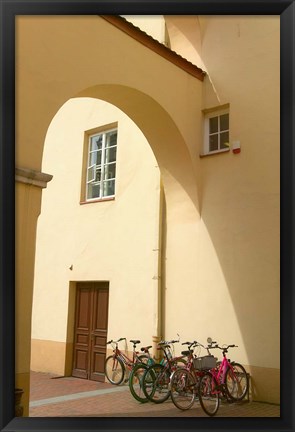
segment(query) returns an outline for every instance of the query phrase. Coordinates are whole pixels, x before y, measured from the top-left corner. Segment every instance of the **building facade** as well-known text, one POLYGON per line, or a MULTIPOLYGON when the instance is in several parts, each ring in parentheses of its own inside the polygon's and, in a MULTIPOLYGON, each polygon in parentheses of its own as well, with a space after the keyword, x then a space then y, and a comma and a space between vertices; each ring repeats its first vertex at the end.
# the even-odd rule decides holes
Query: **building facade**
MULTIPOLYGON (((101 380, 107 340, 121 337, 141 339, 142 343, 155 345, 160 338, 197 339, 204 343, 209 335, 221 343, 234 343, 239 346, 230 356, 243 364, 251 374, 253 400, 279 402, 280 389, 279 264, 279 18, 274 16, 196 16, 134 17, 19 17, 17 23, 19 30, 18 55, 19 134, 28 138, 31 130, 36 147, 18 153, 19 165, 54 176, 41 196, 37 186, 19 182, 19 205, 38 201, 41 209, 36 236, 36 255, 35 268, 26 283, 34 280, 34 298, 27 298, 28 307, 33 302, 32 326, 17 326, 19 337, 32 337, 31 352, 25 365, 18 352, 18 381, 24 386, 30 369, 101 380), (36 201, 29 197, 37 193, 36 201)), ((28 229, 19 221, 18 236, 28 235, 28 229)), ((32 206, 27 210, 38 217, 38 206, 32 206)), ((20 250, 19 262, 25 259, 25 251, 20 250)))

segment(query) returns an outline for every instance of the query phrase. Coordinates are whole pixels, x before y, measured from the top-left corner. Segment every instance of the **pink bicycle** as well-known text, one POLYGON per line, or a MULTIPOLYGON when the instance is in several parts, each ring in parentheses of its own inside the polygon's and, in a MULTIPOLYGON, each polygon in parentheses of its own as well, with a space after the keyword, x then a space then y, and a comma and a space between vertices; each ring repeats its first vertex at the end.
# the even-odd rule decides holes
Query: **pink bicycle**
MULTIPOLYGON (((198 395, 200 403, 204 411, 210 416, 215 415, 219 407, 219 399, 220 395, 231 401, 241 401, 246 395, 249 388, 249 380, 246 371, 242 365, 238 363, 230 361, 226 356, 229 348, 238 347, 233 344, 221 347, 209 337, 208 339, 208 350, 214 349, 216 348, 222 350, 223 357, 222 361, 217 364, 215 368, 212 368, 200 378, 198 395)), ((201 359, 195 359, 196 362, 200 362, 203 360, 201 359)), ((201 362, 200 366, 194 365, 198 368, 201 368, 201 362)))

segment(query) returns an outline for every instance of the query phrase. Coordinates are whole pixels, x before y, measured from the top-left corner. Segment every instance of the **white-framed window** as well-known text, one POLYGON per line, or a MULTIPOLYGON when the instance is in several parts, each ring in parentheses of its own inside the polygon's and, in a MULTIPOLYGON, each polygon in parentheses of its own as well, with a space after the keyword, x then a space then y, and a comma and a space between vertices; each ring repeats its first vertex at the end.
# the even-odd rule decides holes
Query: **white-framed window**
POLYGON ((213 154, 221 152, 225 152, 229 150, 229 109, 224 109, 222 110, 210 110, 204 112, 205 117, 204 120, 204 155, 213 154))
POLYGON ((114 129, 94 134, 89 136, 86 181, 86 200, 88 201, 106 198, 115 197, 116 166, 117 150, 117 129, 114 129))

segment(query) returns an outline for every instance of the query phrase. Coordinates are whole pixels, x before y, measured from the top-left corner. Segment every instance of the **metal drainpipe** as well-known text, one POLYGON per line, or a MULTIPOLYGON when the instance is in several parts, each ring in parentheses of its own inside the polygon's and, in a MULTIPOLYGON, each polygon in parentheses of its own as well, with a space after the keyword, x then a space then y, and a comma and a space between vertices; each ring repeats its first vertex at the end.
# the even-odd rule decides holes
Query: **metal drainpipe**
POLYGON ((161 302, 162 296, 162 276, 161 272, 162 268, 162 229, 163 207, 163 187, 160 179, 159 195, 158 196, 159 207, 158 218, 158 223, 156 228, 155 241, 156 248, 153 251, 155 255, 154 262, 155 260, 155 274, 153 278, 154 282, 154 308, 153 313, 154 317, 153 328, 153 334, 152 338, 153 344, 153 357, 159 362, 161 353, 157 349, 157 343, 161 340, 162 336, 162 306, 161 302))

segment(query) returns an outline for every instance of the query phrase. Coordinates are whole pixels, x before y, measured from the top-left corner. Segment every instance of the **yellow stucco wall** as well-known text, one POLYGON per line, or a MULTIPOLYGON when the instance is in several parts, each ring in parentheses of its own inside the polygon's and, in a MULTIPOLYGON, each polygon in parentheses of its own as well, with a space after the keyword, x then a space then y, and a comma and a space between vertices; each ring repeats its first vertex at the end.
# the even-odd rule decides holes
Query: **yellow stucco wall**
POLYGON ((36 241, 36 225, 40 210, 41 194, 41 189, 31 184, 17 182, 15 191, 16 207, 15 233, 16 239, 16 244, 21 246, 16 248, 16 253, 15 260, 16 266, 15 285, 15 327, 16 331, 15 336, 15 371, 16 375, 15 380, 15 387, 24 389, 23 399, 24 409, 24 415, 28 415, 29 390, 30 376, 29 378, 31 352, 29 343, 23 344, 23 340, 29 342, 31 337, 31 313, 31 309, 33 293, 35 252, 34 245, 36 241))
MULTIPOLYGON (((167 267, 164 294, 165 333, 172 337, 176 332, 205 340, 208 335, 227 344, 234 340, 240 347, 231 356, 247 365, 252 365, 251 375, 260 382, 258 370, 273 370, 273 374, 279 377, 280 304, 279 274, 280 238, 279 234, 280 218, 279 177, 280 173, 279 110, 280 105, 279 84, 279 63, 280 56, 279 37, 280 27, 279 18, 274 16, 217 17, 212 16, 186 17, 167 16, 166 21, 171 43, 171 48, 206 70, 208 74, 203 84, 202 108, 208 109, 225 104, 230 105, 230 150, 236 140, 241 144, 241 154, 229 153, 202 158, 200 167, 201 175, 200 209, 201 219, 198 223, 177 231, 175 220, 167 242, 167 253, 171 257, 167 267), (169 270, 178 266, 184 271, 183 260, 177 259, 180 247, 187 262, 186 250, 191 249, 189 272, 169 270), (177 310, 178 321, 171 319, 180 297, 179 290, 183 298, 184 307, 177 310), (187 316, 193 325, 187 326, 187 316), (272 346, 272 352, 265 348, 272 346)), ((279 379, 275 378, 273 389, 254 392, 254 397, 278 400, 279 379)), ((202 154, 203 137, 199 137, 195 154, 202 154)), ((170 215, 168 211, 167 219, 169 224, 170 215)))
MULTIPOLYGON (((154 333, 153 321, 154 307, 153 299, 155 281, 158 275, 157 257, 160 202, 160 172, 153 154, 144 136, 132 121, 121 111, 106 102, 88 98, 79 98, 71 100, 64 105, 54 118, 48 131, 45 144, 43 170, 53 173, 53 179, 47 190, 43 192, 42 213, 39 219, 35 277, 32 339, 65 342, 73 342, 73 331, 69 337, 68 325, 74 327, 74 322, 68 323, 69 293, 71 281, 105 280, 110 282, 108 340, 128 336, 141 339, 143 344, 149 344, 154 333), (80 204, 80 196, 84 139, 84 132, 118 122, 116 191, 115 200, 80 204), (138 326, 139 319, 152 324, 138 326), (54 312, 54 320, 49 321, 50 311, 54 312)), ((38 363, 42 363, 48 354, 43 349, 44 355, 38 354, 39 358, 38 363)), ((60 363, 64 364, 64 359, 60 358, 60 363)), ((52 366, 52 370, 58 370, 52 366)))
MULTIPOLYGON (((40 169, 45 138, 50 122, 63 104, 72 97, 103 99, 121 108, 140 128, 155 155, 162 178, 165 195, 161 278, 162 300, 162 334, 169 339, 179 333, 182 339, 198 339, 204 342, 209 335, 221 343, 235 343, 240 346, 231 356, 252 368, 253 374, 270 369, 278 376, 279 364, 279 17, 201 17, 198 21, 196 56, 202 59, 209 76, 202 83, 98 17, 18 17, 17 60, 17 120, 17 161, 19 165, 40 169), (230 103, 230 145, 236 140, 241 141, 241 153, 236 156, 232 152, 200 159, 202 149, 202 109, 225 103, 230 103)), ((74 182, 68 198, 58 186, 51 229, 44 233, 42 253, 40 239, 40 270, 46 271, 44 249, 50 264, 54 262, 55 248, 48 248, 49 233, 76 227, 73 214, 82 225, 81 238, 77 239, 78 247, 70 233, 59 249, 60 258, 50 278, 51 307, 59 300, 57 321, 49 325, 34 311, 34 340, 67 341, 67 325, 64 319, 71 280, 95 277, 88 272, 95 258, 84 243, 86 254, 82 255, 82 242, 91 235, 90 227, 86 226, 82 210, 92 219, 92 205, 79 206, 79 176, 65 179, 65 186, 74 182), (67 219, 60 213, 67 204, 67 219), (65 262, 70 249, 72 260, 65 262), (81 253, 74 258, 74 251, 78 249, 81 253), (71 263, 74 271, 69 275, 71 263)), ((132 238, 128 245, 129 254, 123 257, 126 272, 123 276, 114 271, 111 278, 116 291, 123 282, 127 290, 135 285, 129 271, 134 266, 132 245, 137 247, 132 238)), ((122 300, 111 299, 110 312, 124 316, 130 305, 130 295, 122 300)), ((124 193, 114 204, 127 221, 130 208, 124 193)), ((121 184, 129 185, 132 169, 140 177, 143 172, 136 171, 137 164, 128 167, 128 160, 125 173, 121 172, 121 184)), ((136 288, 149 285, 139 261, 136 273, 136 288)), ((103 203, 108 225, 113 226, 116 215, 110 203, 103 203)), ((68 140, 68 134, 59 129, 52 139, 53 146, 68 140)), ((42 311, 48 299, 36 296, 35 306, 42 311)), ((278 378, 270 399, 279 401, 278 378)), ((122 254, 112 249, 116 264, 122 266, 122 254)), ((151 316, 150 296, 141 310, 151 316)), ((115 238, 122 245, 130 236, 127 232, 115 238)), ((126 332, 131 331, 135 317, 126 319, 126 332)), ((82 172, 78 154, 74 155, 74 168, 82 172)), ((263 387, 263 393, 257 392, 261 400, 267 400, 269 389, 263 387)), ((67 133, 79 125, 80 115, 75 119, 67 133)), ((150 215, 150 228, 156 227, 156 216, 150 215)), ((139 230, 139 239, 143 241, 149 237, 139 230)), ((56 150, 59 156, 66 156, 60 145, 56 150)), ((144 338, 153 333, 143 326, 144 338)), ((178 38, 177 48, 181 55, 181 38, 178 38)), ((43 194, 45 202, 50 193, 48 188, 43 194)), ((40 274, 36 273, 36 283, 41 284, 40 274)), ((60 168, 59 176, 69 166, 65 165, 60 168)), ((110 321, 109 332, 117 325, 110 321)), ((107 232, 100 234, 107 243, 107 232)), ((109 264, 105 261, 102 270, 106 270, 109 264)), ((151 180, 141 176, 143 183, 151 180)), ((46 168, 46 150, 43 159, 46 168)), ((148 263, 151 256, 145 255, 148 263)))
MULTIPOLYGON (((255 387, 253 397, 259 400, 279 401, 280 333, 280 291, 279 287, 280 225, 279 169, 280 165, 279 116, 280 99, 279 90, 279 17, 199 17, 199 30, 202 35, 202 43, 196 54, 201 56, 208 73, 204 83, 203 109, 230 103, 230 144, 238 140, 241 145, 241 154, 228 153, 202 158, 201 163, 202 180, 201 203, 201 218, 197 236, 198 251, 195 255, 194 276, 195 283, 186 288, 186 294, 191 300, 183 317, 183 326, 168 319, 166 331, 172 334, 187 328, 185 314, 195 323, 190 328, 191 337, 202 335, 203 340, 207 334, 224 343, 235 343, 240 346, 230 356, 250 367, 255 387), (274 375, 272 388, 261 384, 262 369, 274 375)), ((171 316, 174 302, 178 299, 178 292, 167 289, 166 302, 167 316, 171 316)), ((183 282, 178 280, 183 292, 183 282)), ((202 141, 198 149, 202 153, 202 141)))

